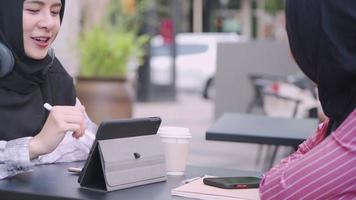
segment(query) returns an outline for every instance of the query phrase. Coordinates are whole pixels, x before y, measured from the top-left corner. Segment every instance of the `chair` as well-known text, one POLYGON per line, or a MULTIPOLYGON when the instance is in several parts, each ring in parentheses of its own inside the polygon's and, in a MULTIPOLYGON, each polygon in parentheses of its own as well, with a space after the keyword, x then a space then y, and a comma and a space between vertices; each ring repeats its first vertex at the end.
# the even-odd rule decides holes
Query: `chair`
MULTIPOLYGON (((292 118, 295 118, 298 110, 298 108, 301 102, 297 99, 294 99, 282 96, 272 92, 263 90, 263 95, 268 96, 272 96, 280 99, 294 102, 295 104, 292 115, 292 118)), ((270 168, 272 167, 276 157, 278 150, 280 146, 278 145, 277 145, 271 150, 273 151, 270 160, 269 165, 262 167, 265 169, 270 168)), ((295 146, 293 150, 298 149, 295 146)), ((267 160, 264 161, 265 164, 267 160)), ((269 147, 271 147, 270 145, 269 147)), ((269 158, 265 158, 267 159, 269 158)))
POLYGON ((264 88, 268 85, 273 83, 274 82, 278 81, 282 81, 286 80, 286 77, 277 75, 257 74, 250 74, 249 77, 250 82, 253 88, 254 94, 254 96, 248 105, 247 110, 246 108, 246 113, 252 113, 254 108, 258 108, 263 109, 263 95, 262 93, 264 88))
MULTIPOLYGON (((270 84, 271 84, 276 81, 284 80, 287 78, 283 76, 272 75, 262 74, 250 74, 249 77, 248 77, 253 88, 254 94, 252 99, 248 105, 246 111, 246 113, 252 113, 256 109, 254 108, 259 108, 265 116, 265 114, 266 114, 263 109, 263 104, 264 106, 263 99, 264 88, 270 84)), ((260 162, 262 153, 264 145, 259 145, 258 151, 256 159, 256 164, 257 166, 260 162)), ((270 146, 267 146, 267 152, 269 152, 270 146)), ((277 152, 276 149, 275 152, 277 152)))
MULTIPOLYGON (((252 86, 254 90, 254 96, 248 105, 247 110, 246 108, 246 113, 252 113, 254 110, 254 108, 258 108, 263 111, 261 112, 266 115, 264 108, 263 110, 264 102, 264 96, 272 96, 280 99, 294 102, 295 106, 291 117, 295 118, 300 104, 300 100, 286 97, 284 96, 278 95, 278 93, 264 89, 268 86, 277 82, 284 82, 291 83, 299 87, 304 89, 308 86, 309 88, 308 81, 305 77, 295 76, 281 76, 277 75, 255 74, 250 74, 249 77, 252 86)), ((272 166, 275 160, 279 147, 280 146, 275 146, 267 145, 267 154, 264 163, 263 169, 266 170, 272 166), (269 156, 270 158, 269 162, 268 162, 269 156), (268 154, 271 154, 270 157, 268 154), (268 163, 268 165, 265 164, 268 163)), ((262 154, 263 146, 264 145, 260 145, 258 151, 256 159, 256 164, 257 166, 260 162, 262 154)))

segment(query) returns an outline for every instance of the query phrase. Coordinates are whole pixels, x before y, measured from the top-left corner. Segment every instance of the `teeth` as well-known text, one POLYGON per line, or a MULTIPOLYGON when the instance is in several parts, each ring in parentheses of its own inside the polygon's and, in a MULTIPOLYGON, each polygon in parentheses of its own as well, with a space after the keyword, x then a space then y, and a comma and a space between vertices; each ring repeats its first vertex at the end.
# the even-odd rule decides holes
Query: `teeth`
POLYGON ((45 37, 34 37, 34 39, 41 42, 45 42, 49 40, 49 38, 45 37))

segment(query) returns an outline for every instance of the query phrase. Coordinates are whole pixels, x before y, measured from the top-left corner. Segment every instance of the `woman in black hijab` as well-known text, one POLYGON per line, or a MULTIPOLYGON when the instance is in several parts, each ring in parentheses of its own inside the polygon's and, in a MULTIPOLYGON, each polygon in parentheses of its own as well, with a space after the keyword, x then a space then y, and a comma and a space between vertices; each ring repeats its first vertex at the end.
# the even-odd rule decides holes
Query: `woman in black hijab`
POLYGON ((303 72, 313 81, 317 84, 321 104, 324 112, 328 118, 319 126, 315 135, 300 145, 298 151, 284 160, 265 174, 260 185, 261 199, 356 199, 356 70, 356 0, 286 0, 286 11, 287 31, 291 50, 296 61, 303 72))
MULTIPOLYGON (((60 145, 69 130, 76 139, 83 137, 85 131, 85 124, 90 121, 87 117, 83 106, 77 101, 72 78, 68 74, 54 55, 51 49, 51 45, 58 33, 63 17, 64 12, 65 0, 0 0, 0 42, 2 50, 0 56, 1 61, 11 60, 8 62, 1 62, 0 93, 0 120, 1 124, 0 133, 0 178, 10 176, 30 169, 34 162, 40 160, 47 162, 64 161, 68 160, 85 159, 86 155, 81 154, 78 158, 78 151, 83 151, 87 153, 88 149, 73 149, 65 152, 73 154, 69 155, 58 154, 64 150, 53 151, 60 145), (43 107, 44 103, 55 105, 50 112, 43 107)), ((73 142, 67 141, 61 147, 68 149, 73 142)), ((85 143, 89 149, 92 140, 85 143)))

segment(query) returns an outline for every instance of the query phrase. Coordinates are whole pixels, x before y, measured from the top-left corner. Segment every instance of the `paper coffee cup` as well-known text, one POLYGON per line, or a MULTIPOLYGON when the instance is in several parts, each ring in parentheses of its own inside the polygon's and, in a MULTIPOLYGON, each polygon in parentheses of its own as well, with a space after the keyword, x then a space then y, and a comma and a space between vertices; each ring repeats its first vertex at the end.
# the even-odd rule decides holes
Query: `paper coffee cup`
POLYGON ((188 128, 178 127, 169 127, 161 127, 158 131, 159 136, 160 135, 162 143, 163 143, 166 162, 166 169, 168 175, 183 175, 185 171, 188 154, 189 144, 191 138, 191 134, 188 128))

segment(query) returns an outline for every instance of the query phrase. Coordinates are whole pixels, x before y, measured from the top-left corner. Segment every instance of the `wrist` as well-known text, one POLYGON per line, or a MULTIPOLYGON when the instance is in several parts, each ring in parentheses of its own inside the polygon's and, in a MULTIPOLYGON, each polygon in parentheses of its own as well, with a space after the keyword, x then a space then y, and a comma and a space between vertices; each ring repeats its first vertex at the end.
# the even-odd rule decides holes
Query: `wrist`
POLYGON ((41 155, 45 153, 44 152, 42 148, 41 148, 42 146, 38 140, 38 138, 34 137, 29 140, 29 155, 31 160, 36 158, 41 155))

